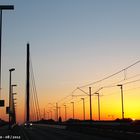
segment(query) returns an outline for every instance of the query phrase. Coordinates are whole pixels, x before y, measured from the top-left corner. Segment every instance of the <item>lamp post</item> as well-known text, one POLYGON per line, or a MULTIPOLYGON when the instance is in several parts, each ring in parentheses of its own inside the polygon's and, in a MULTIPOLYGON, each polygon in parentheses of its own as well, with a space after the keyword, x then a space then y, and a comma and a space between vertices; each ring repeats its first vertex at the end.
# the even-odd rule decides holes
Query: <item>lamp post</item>
POLYGON ((51 117, 52 120, 52 111, 50 111, 51 117))
POLYGON ((121 91, 121 95, 122 107, 122 119, 124 119, 124 107, 123 94, 123 85, 122 84, 118 84, 120 85, 116 85, 120 87, 121 91))
POLYGON ((11 129, 11 98, 12 100, 11 96, 12 90, 11 82, 12 78, 11 80, 11 75, 12 71, 15 71, 15 68, 11 68, 13 69, 9 69, 10 74, 9 77, 10 75, 9 80, 9 129, 11 129))
POLYGON ((66 105, 64 105, 65 109, 65 122, 67 119, 67 114, 66 105))
POLYGON ((43 117, 45 121, 46 116, 46 112, 44 107, 44 116, 43 117))
POLYGON ((5 10, 13 10, 14 8, 14 6, 12 5, 0 5, 0 99, 1 97, 1 53, 2 39, 2 11, 5 10))
POLYGON ((84 93, 89 96, 89 113, 90 117, 89 115, 90 122, 92 122, 92 98, 91 87, 89 87, 89 93, 85 92, 85 91, 78 87, 77 89, 78 89, 84 93))
POLYGON ((83 120, 85 120, 85 102, 84 98, 80 98, 83 100, 83 120))
POLYGON ((59 112, 58 110, 59 113, 59 117, 61 117, 61 107, 58 107, 59 112))
POLYGON ((98 97, 98 112, 99 122, 100 120, 100 97, 99 93, 93 93, 96 94, 98 97))
POLYGON ((74 102, 70 102, 72 103, 73 111, 73 120, 74 118, 74 102))
POLYGON ((56 117, 56 109, 52 109, 54 110, 54 117, 53 117, 55 121, 56 117))
POLYGON ((56 121, 58 121, 58 103, 56 103, 56 121))
POLYGON ((92 98, 91 91, 91 87, 89 87, 89 99, 90 103, 89 101, 90 105, 90 121, 92 121, 92 100, 91 96, 92 98))
POLYGON ((16 119, 15 108, 15 102, 16 98, 15 100, 14 95, 17 93, 13 93, 13 88, 17 86, 18 85, 11 85, 12 88, 11 91, 12 96, 11 94, 12 100, 11 98, 12 104, 11 102, 12 108, 12 121, 11 119, 12 123, 16 123, 16 119))
POLYGON ((49 116, 49 112, 47 112, 48 116, 48 121, 50 119, 49 116))
MULTIPOLYGON (((90 122, 92 122, 92 96, 94 93, 92 95, 91 91, 91 87, 89 87, 89 93, 85 92, 85 91, 78 87, 77 89, 78 89, 84 93, 89 96, 89 105, 90 111, 89 109, 90 115, 90 122)), ((100 91, 100 90, 104 88, 102 87, 98 89, 95 93, 100 91)))

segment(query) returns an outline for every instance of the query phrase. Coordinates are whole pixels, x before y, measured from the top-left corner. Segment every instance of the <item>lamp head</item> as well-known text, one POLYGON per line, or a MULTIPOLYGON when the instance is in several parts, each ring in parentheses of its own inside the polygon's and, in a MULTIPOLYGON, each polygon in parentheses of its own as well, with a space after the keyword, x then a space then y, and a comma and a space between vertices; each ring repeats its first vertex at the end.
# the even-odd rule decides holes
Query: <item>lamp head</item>
POLYGON ((15 68, 11 68, 13 69, 9 69, 10 72, 15 70, 15 68))
POLYGON ((14 85, 10 85, 14 87, 14 86, 18 86, 15 84, 14 85))
POLYGON ((12 5, 0 5, 0 10, 14 10, 14 6, 12 5))
POLYGON ((121 87, 123 85, 121 84, 116 85, 121 87))

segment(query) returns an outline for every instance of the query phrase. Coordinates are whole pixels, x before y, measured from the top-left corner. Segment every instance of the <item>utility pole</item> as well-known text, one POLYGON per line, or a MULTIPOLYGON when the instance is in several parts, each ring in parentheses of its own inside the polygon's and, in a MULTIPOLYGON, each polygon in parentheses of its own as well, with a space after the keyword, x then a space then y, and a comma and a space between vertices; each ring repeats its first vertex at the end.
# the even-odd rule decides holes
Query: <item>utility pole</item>
POLYGON ((15 71, 15 68, 11 68, 13 69, 9 69, 10 74, 9 77, 9 129, 11 129, 11 121, 12 109, 12 105, 11 107, 12 103, 12 86, 11 85, 12 79, 11 75, 12 71, 15 71))
MULTIPOLYGON (((92 96, 94 93, 92 94, 91 93, 91 87, 89 87, 89 93, 85 92, 85 91, 78 87, 77 89, 78 89, 84 93, 89 96, 89 101, 90 115, 90 122, 92 122, 92 96)), ((98 89, 95 93, 97 92, 98 92, 102 89, 104 88, 102 87, 98 89)))
POLYGON ((100 99, 99 95, 100 97, 99 93, 95 93, 98 97, 98 112, 99 122, 100 120, 100 99))
POLYGON ((73 113, 73 120, 74 118, 74 102, 70 102, 72 103, 73 113))
POLYGON ((2 78, 1 73, 1 60, 2 62, 1 58, 1 54, 2 40, 2 11, 5 10, 14 10, 14 6, 12 5, 0 5, 0 100, 1 98, 1 78, 2 80, 1 76, 2 78))
POLYGON ((121 95, 122 107, 122 118, 124 121, 124 107, 123 94, 123 85, 119 84, 121 85, 116 85, 120 87, 121 91, 121 95))
POLYGON ((29 43, 27 43, 27 55, 26 70, 26 106, 27 104, 26 109, 27 112, 26 113, 26 122, 29 122, 30 120, 30 104, 29 106, 30 100, 30 52, 29 43))
POLYGON ((58 107, 59 111, 59 117, 61 117, 61 107, 58 107))
POLYGON ((58 103, 56 103, 56 121, 58 121, 58 103))
POLYGON ((51 115, 51 120, 52 118, 52 111, 50 111, 51 115))
POLYGON ((18 85, 13 84, 15 85, 11 85, 11 94, 12 92, 11 96, 12 100, 11 106, 12 104, 12 116, 11 120, 12 124, 15 123, 16 123, 16 119, 15 108, 15 100, 14 95, 17 94, 13 92, 13 88, 17 86, 18 85))
POLYGON ((89 87, 89 95, 90 107, 90 121, 92 121, 92 101, 91 96, 92 98, 91 91, 91 87, 89 87))
POLYGON ((83 100, 83 120, 85 120, 85 102, 84 98, 80 98, 83 100))
POLYGON ((14 102, 14 120, 15 118, 14 122, 16 125, 16 102, 14 102))
POLYGON ((67 119, 67 114, 66 105, 64 105, 65 109, 65 122, 67 119))
POLYGON ((47 112, 47 118, 49 121, 49 112, 47 112))
POLYGON ((45 107, 44 110, 44 121, 46 117, 45 107))
POLYGON ((56 118, 56 109, 52 109, 54 110, 54 121, 56 118))

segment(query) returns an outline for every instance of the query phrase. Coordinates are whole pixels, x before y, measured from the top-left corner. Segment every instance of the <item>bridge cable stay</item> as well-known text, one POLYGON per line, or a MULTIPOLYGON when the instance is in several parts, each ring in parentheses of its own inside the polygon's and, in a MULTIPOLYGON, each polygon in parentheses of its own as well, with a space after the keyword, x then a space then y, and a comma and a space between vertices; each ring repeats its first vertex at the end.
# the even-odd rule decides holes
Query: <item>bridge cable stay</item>
POLYGON ((32 63, 30 55, 30 47, 28 42, 27 44, 27 54, 26 69, 26 100, 25 104, 26 108, 26 112, 25 115, 26 115, 25 119, 26 119, 25 121, 27 122, 32 121, 36 121, 40 120, 41 116, 40 118, 40 111, 38 98, 37 93, 36 87, 34 74, 33 69, 32 63))
POLYGON ((40 110, 38 98, 37 91, 36 87, 34 74, 33 69, 31 58, 30 57, 30 61, 31 65, 30 64, 31 69, 30 74, 31 72, 31 81, 32 85, 31 86, 33 90, 32 95, 33 93, 33 101, 35 106, 37 118, 37 120, 40 120, 41 119, 41 115, 40 110))
POLYGON ((31 108, 31 119, 32 121, 36 121, 37 120, 36 117, 37 119, 36 114, 37 114, 36 111, 35 107, 34 98, 32 92, 33 92, 31 88, 30 94, 31 92, 31 100, 30 104, 31 108))
POLYGON ((33 87, 32 73, 31 74, 31 102, 30 102, 32 107, 31 108, 32 113, 34 113, 31 115, 35 117, 35 120, 38 120, 38 114, 37 103, 35 97, 35 93, 34 95, 35 91, 34 86, 33 87))

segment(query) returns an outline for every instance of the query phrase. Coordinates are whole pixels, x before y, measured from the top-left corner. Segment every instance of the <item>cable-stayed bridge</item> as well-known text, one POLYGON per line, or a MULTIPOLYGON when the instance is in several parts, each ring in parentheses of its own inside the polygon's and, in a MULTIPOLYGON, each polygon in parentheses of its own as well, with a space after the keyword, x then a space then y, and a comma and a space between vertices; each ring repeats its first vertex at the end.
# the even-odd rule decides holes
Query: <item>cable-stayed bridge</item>
MULTIPOLYGON (((39 140, 37 139, 44 140, 66 140, 70 139, 75 140, 83 140, 87 139, 91 140, 95 139, 96 140, 130 139, 140 139, 140 121, 135 119, 127 118, 127 114, 126 107, 129 105, 125 105, 126 98, 126 94, 132 91, 131 93, 138 94, 139 90, 137 91, 134 89, 140 89, 139 85, 140 80, 139 75, 140 77, 139 68, 137 72, 132 70, 140 63, 140 60, 100 80, 86 84, 81 86, 77 86, 69 95, 60 99, 54 103, 48 103, 47 107, 42 109, 39 104, 41 101, 38 100, 38 96, 35 82, 35 78, 30 53, 30 45, 31 44, 27 43, 26 73, 26 90, 25 111, 24 124, 18 124, 16 120, 17 118, 16 102, 17 98, 14 89, 17 85, 13 84, 12 77, 12 73, 17 69, 13 68, 9 69, 10 76, 9 77, 9 106, 6 107, 6 112, 9 118, 7 122, 0 120, 0 139, 6 139, 39 140), (108 117, 112 116, 110 119, 104 120, 103 116, 108 111, 110 106, 113 106, 116 102, 120 102, 119 107, 119 112, 121 115, 119 116, 109 111, 108 117), (116 95, 116 93, 121 97, 116 99, 108 106, 105 105, 106 100, 102 101, 101 98, 112 96, 116 95), (97 99, 97 110, 95 115, 95 104, 93 104, 97 99), (82 112, 82 118, 78 117, 78 114, 82 112), (101 109, 106 106, 107 110, 101 109), (81 106, 77 109, 79 102, 81 106)), ((1 99, 1 53, 2 31, 2 14, 3 10, 13 10, 15 6, 11 5, 0 5, 0 99, 1 99)), ((1 100, 0 101, 0 106, 4 106, 4 100, 1 100)), ((115 98, 111 98, 112 101, 115 98)), ((107 102, 111 102, 107 100, 107 102)), ((114 110, 117 108, 113 108, 114 110)))

